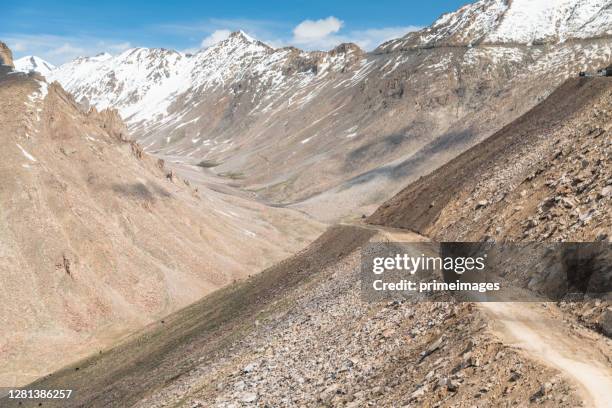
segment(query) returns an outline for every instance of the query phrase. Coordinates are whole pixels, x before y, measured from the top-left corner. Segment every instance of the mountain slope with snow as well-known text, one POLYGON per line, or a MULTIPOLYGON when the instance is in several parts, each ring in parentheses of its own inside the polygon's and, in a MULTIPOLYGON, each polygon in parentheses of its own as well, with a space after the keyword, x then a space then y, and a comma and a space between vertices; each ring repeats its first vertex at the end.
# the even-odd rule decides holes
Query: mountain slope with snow
POLYGON ((304 56, 309 54, 293 49, 283 49, 275 50, 241 32, 235 32, 227 39, 195 54, 184 54, 173 50, 137 48, 128 50, 115 57, 108 56, 78 59, 62 66, 52 74, 52 78, 63 84, 79 99, 85 98, 92 104, 100 108, 111 106, 118 108, 124 118, 132 124, 153 123, 169 113, 170 106, 176 98, 188 91, 193 93, 214 92, 249 76, 257 77, 259 83, 269 88, 281 85, 279 80, 283 75, 289 58, 296 55, 304 56))
POLYGON ((563 81, 583 70, 594 70, 612 62, 610 1, 595 0, 527 1, 482 0, 443 16, 430 27, 384 44, 370 54, 352 44, 343 44, 328 52, 307 52, 292 48, 274 49, 238 31, 218 44, 191 55, 170 50, 137 48, 118 55, 81 58, 58 68, 50 75, 82 101, 100 108, 111 106, 118 108, 139 143, 149 152, 183 164, 206 163, 206 171, 228 178, 228 182, 264 200, 298 208, 327 221, 368 212, 411 181, 428 172, 489 135, 534 106, 563 81))
POLYGON ((612 1, 608 0, 483 0, 467 5, 454 12, 443 15, 430 27, 420 32, 409 34, 402 39, 390 41, 386 46, 411 46, 426 47, 446 45, 507 44, 553 44, 572 40, 608 36, 612 36, 612 1))
POLYGON ((18 59, 14 61, 15 70, 25 72, 36 72, 46 77, 49 77, 51 73, 56 67, 48 62, 39 57, 35 56, 27 56, 18 59))

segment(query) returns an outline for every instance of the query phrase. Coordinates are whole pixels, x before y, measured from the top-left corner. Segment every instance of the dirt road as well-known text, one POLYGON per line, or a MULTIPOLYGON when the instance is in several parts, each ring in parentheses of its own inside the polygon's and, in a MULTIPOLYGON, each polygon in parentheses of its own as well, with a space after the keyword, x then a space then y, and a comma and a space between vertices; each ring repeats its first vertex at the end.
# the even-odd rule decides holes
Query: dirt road
MULTIPOLYGON (((529 357, 561 372, 570 383, 574 384, 588 407, 607 408, 612 407, 612 341, 598 334, 581 327, 577 328, 571 327, 565 322, 561 313, 553 303, 502 302, 484 302, 476 304, 490 316, 494 332, 505 344, 516 347, 527 353, 529 357)), ((416 242, 429 239, 407 230, 369 225, 391 241, 416 242)))
MULTIPOLYGON (((504 302, 483 302, 476 304, 490 316, 494 332, 505 344, 516 347, 527 353, 529 357, 561 372, 571 384, 575 384, 587 407, 608 408, 612 407, 612 341, 598 334, 583 328, 574 328, 565 323, 562 314, 553 303, 504 302)), ((406 230, 370 225, 369 229, 374 229, 391 241, 415 242, 428 240, 428 238, 406 230)))
POLYGON ((525 351, 530 357, 562 372, 569 381, 576 385, 585 402, 586 406, 608 408, 612 406, 611 394, 612 386, 612 351, 610 340, 584 329, 568 329, 554 304, 530 303, 497 303, 491 302, 479 304, 491 317, 496 334, 507 344, 515 346, 525 351))

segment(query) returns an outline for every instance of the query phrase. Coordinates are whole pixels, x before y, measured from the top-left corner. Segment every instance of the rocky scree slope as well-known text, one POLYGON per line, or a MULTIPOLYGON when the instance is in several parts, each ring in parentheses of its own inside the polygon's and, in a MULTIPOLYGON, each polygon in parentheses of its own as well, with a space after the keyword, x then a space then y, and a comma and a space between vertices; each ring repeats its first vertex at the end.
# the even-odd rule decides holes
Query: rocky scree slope
POLYGON ((107 54, 73 61, 58 68, 52 75, 79 99, 99 107, 113 106, 118 108, 144 149, 179 162, 206 163, 209 172, 227 176, 231 183, 253 192, 267 201, 294 206, 327 221, 371 211, 407 184, 482 140, 534 106, 570 76, 609 64, 611 54, 609 2, 598 0, 571 0, 559 2, 495 1, 480 1, 442 17, 427 29, 387 43, 369 54, 348 43, 327 52, 306 52, 292 48, 274 49, 238 31, 225 41, 191 55, 163 49, 132 49, 114 57, 107 54), (536 7, 538 13, 526 13, 536 7))
POLYGON ((494 239, 520 240, 589 241, 610 239, 612 183, 612 147, 610 135, 611 120, 612 82, 609 78, 576 78, 567 81, 539 105, 486 140, 472 148, 430 174, 421 178, 385 204, 367 220, 372 223, 413 230, 438 240, 463 241, 494 239))
POLYGON ((61 402, 51 401, 49 406, 124 407, 162 407, 337 406, 360 407, 368 404, 382 407, 401 406, 488 406, 537 404, 550 407, 573 407, 582 404, 575 388, 556 372, 528 359, 514 348, 503 344, 492 334, 489 319, 471 304, 431 303, 368 303, 362 301, 359 286, 360 248, 369 241, 402 239, 418 242, 424 238, 404 232, 387 233, 363 226, 337 226, 331 228, 307 249, 248 280, 213 293, 195 304, 146 329, 143 333, 104 353, 79 362, 33 384, 32 388, 61 388, 70 383, 75 390, 75 399, 61 402))
MULTIPOLYGON (((58 83, 48 84, 40 75, 19 73, 7 70, 0 73, 0 136, 4 147, 0 173, 3 180, 0 187, 0 250, 1 324, 8 329, 0 332, 0 386, 21 385, 79 358, 107 347, 135 329, 199 299, 204 295, 237 279, 241 279, 298 250, 321 231, 317 224, 286 210, 268 208, 238 197, 207 190, 198 191, 173 175, 160 160, 148 157, 136 143, 126 141, 127 130, 116 111, 83 111, 58 83)), ((3 47, 3 61, 7 62, 11 52, 3 47)))
MULTIPOLYGON (((612 139, 610 135, 612 123, 612 80, 608 78, 576 78, 566 82, 539 105, 486 140, 409 186, 382 206, 368 219, 369 223, 409 229, 431 237, 438 241, 489 241, 558 242, 599 241, 610 242, 612 235, 612 139)), ((574 303, 562 302, 558 305, 572 315, 571 320, 612 338, 612 309, 609 298, 574 303)))

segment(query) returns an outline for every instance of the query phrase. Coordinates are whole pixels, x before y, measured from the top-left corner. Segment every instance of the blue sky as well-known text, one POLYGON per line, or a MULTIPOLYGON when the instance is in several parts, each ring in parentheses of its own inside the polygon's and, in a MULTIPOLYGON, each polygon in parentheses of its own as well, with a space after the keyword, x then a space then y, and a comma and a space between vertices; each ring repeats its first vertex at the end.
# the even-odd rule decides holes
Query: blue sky
POLYGON ((232 0, 211 2, 197 1, 180 1, 108 0, 96 2, 68 0, 56 1, 6 1, 0 14, 0 39, 11 47, 16 57, 33 54, 42 57, 57 65, 82 55, 93 55, 104 51, 115 54, 131 47, 161 47, 190 51, 209 45, 221 39, 231 31, 241 29, 256 38, 275 46, 293 45, 305 49, 328 49, 341 42, 352 41, 369 50, 386 40, 401 36, 408 32, 430 24, 443 13, 455 10, 470 0, 413 1, 399 0, 371 0, 365 1, 331 0, 254 1, 232 0))

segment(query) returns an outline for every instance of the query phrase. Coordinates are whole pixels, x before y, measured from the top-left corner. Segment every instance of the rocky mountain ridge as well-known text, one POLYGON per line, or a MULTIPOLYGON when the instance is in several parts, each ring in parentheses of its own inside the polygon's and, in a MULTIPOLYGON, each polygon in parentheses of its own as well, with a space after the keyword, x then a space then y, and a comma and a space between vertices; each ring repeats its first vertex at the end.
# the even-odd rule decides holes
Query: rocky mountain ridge
POLYGON ((574 40, 608 37, 612 35, 612 3, 608 0, 562 0, 558 1, 536 0, 482 0, 465 6, 454 12, 443 15, 431 26, 420 32, 408 34, 401 39, 393 40, 378 48, 381 52, 398 49, 413 48, 425 48, 438 46, 519 45, 556 44, 574 40))

